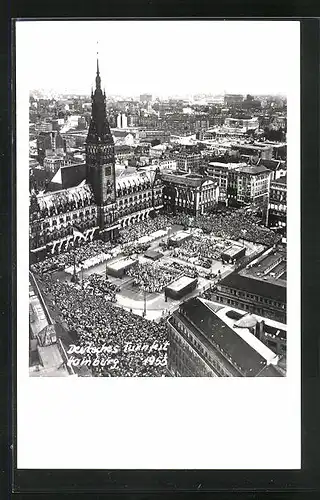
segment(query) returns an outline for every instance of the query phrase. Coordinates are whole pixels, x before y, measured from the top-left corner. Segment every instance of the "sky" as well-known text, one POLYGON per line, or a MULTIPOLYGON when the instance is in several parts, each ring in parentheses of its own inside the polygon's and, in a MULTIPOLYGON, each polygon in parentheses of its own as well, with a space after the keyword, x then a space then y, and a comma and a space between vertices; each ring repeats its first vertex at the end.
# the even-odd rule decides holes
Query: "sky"
POLYGON ((99 52, 99 60, 102 83, 107 95, 137 96, 145 92, 161 97, 202 93, 220 94, 226 93, 253 94, 286 94, 290 81, 290 69, 299 54, 292 50, 292 44, 299 36, 299 22, 293 21, 131 21, 18 21, 16 27, 16 43, 17 59, 23 60, 25 71, 25 82, 29 89, 52 89, 59 93, 89 94, 95 79, 97 45, 99 52))

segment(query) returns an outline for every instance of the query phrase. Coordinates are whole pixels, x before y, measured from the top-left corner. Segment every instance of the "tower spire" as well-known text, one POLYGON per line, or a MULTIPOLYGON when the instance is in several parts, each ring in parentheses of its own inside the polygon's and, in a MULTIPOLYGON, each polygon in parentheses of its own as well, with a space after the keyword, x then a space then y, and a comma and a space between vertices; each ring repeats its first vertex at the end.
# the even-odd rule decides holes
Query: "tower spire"
POLYGON ((87 140, 95 143, 108 144, 113 144, 113 140, 108 121, 106 113, 106 96, 102 89, 101 85, 101 81, 99 65, 99 58, 98 45, 96 53, 97 57, 96 78, 96 85, 91 94, 92 104, 92 109, 91 120, 87 140))
POLYGON ((92 105, 91 118, 86 143, 87 180, 92 186, 96 204, 101 208, 101 217, 104 213, 102 208, 106 205, 114 203, 116 197, 115 182, 115 163, 114 142, 106 112, 106 97, 102 90, 99 66, 99 59, 98 44, 97 42, 96 59, 96 87, 93 92, 92 97, 92 105))
POLYGON ((99 48, 98 43, 99 43, 97 40, 97 75, 101 74, 99 72, 99 48))
POLYGON ((101 89, 101 81, 99 67, 99 55, 98 44, 98 40, 97 42, 97 62, 96 79, 96 89, 101 89))

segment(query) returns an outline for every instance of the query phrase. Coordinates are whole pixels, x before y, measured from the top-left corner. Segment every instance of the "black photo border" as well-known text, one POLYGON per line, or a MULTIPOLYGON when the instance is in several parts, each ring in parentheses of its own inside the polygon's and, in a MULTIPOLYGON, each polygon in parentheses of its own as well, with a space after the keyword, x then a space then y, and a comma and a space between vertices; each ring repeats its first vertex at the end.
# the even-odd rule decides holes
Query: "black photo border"
MULTIPOLYGON (((10 20, 4 33, 8 34, 6 51, 8 64, 2 59, 1 64, 9 79, 1 84, 2 110, 9 123, 1 135, 4 146, 4 164, 9 166, 2 175, 2 202, 4 206, 1 213, 2 228, 7 228, 7 233, 1 236, 2 275, 8 278, 8 288, 1 291, 7 312, 7 337, 9 350, 2 349, 1 377, 9 408, 2 406, 1 413, 5 425, 0 428, 7 430, 9 439, 4 448, 3 458, 8 458, 7 481, 1 482, 21 498, 44 498, 74 494, 87 493, 87 498, 105 494, 112 498, 137 494, 141 498, 156 498, 161 494, 206 492, 215 493, 219 499, 227 498, 233 491, 239 499, 240 493, 265 492, 274 495, 285 489, 290 498, 297 495, 320 491, 320 443, 319 424, 320 420, 319 403, 320 396, 319 373, 319 322, 317 317, 320 250, 319 227, 319 143, 320 139, 319 128, 319 68, 320 24, 316 18, 301 18, 259 17, 263 14, 257 5, 255 16, 241 20, 298 20, 301 24, 301 213, 302 336, 302 471, 265 471, 165 470, 16 470, 16 377, 15 370, 16 348, 15 336, 16 310, 16 267, 15 243, 16 239, 15 206, 15 134, 11 135, 15 125, 14 78, 14 53, 10 48, 15 36, 10 20)), ((126 1, 123 10, 127 17, 145 18, 146 14, 153 18, 166 18, 158 2, 143 2, 139 0, 131 5, 126 1)), ((36 4, 35 11, 24 9, 22 3, 11 14, 10 18, 55 18, 57 14, 41 12, 45 5, 36 4)), ((107 3, 108 18, 123 18, 118 14, 122 6, 113 2, 107 3)), ((194 20, 200 20, 202 2, 197 2, 197 8, 193 5, 191 13, 194 20)), ((81 14, 81 10, 74 5, 67 15, 81 14)), ((275 431, 281 441, 281 432, 277 427, 275 418, 275 431)), ((213 19, 238 19, 221 15, 213 19)), ((183 17, 190 18, 190 9, 183 17)), ((245 2, 241 2, 242 13, 245 2)))

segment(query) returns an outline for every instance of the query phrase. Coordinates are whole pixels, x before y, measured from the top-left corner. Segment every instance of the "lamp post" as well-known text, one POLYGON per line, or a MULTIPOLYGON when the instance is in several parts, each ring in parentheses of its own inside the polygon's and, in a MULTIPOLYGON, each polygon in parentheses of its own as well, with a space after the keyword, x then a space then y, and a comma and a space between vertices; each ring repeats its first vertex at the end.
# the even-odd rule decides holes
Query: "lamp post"
POLYGON ((76 283, 80 280, 79 279, 76 270, 76 261, 75 252, 73 249, 73 274, 71 278, 71 282, 76 283))
POLYGON ((82 279, 81 283, 82 291, 84 291, 84 267, 82 263, 81 268, 82 279))
POLYGON ((167 238, 167 245, 169 248, 169 243, 172 227, 170 226, 166 229, 168 229, 167 238))
POLYGON ((245 234, 248 232, 244 229, 243 228, 242 233, 243 247, 244 245, 244 240, 245 234))
POLYGON ((147 306, 146 295, 146 291, 144 287, 144 307, 143 314, 145 318, 146 316, 147 306))

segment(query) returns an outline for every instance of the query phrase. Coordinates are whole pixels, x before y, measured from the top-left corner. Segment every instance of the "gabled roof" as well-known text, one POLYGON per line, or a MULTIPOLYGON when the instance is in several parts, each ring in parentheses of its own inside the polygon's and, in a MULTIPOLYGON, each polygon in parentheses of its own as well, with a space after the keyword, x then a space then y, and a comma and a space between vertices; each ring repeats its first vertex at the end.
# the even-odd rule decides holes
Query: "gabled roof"
POLYGON ((81 182, 85 181, 86 177, 86 163, 80 163, 76 164, 67 165, 63 166, 59 169, 51 180, 49 186, 50 191, 54 191, 63 189, 67 189, 78 186, 81 182))
POLYGON ((73 201, 78 202, 76 201, 88 199, 91 200, 93 199, 93 194, 91 186, 82 182, 79 186, 54 192, 50 192, 42 194, 37 195, 37 200, 41 209, 49 208, 52 206, 58 206, 58 205, 73 201))
POLYGON ((142 171, 144 172, 135 173, 131 175, 124 175, 116 179, 116 188, 118 189, 129 188, 135 186, 139 186, 143 184, 146 184, 151 182, 151 178, 150 177, 146 171, 142 171))
POLYGON ((62 178, 61 167, 60 167, 54 176, 51 180, 50 182, 54 184, 57 184, 62 185, 62 178))

